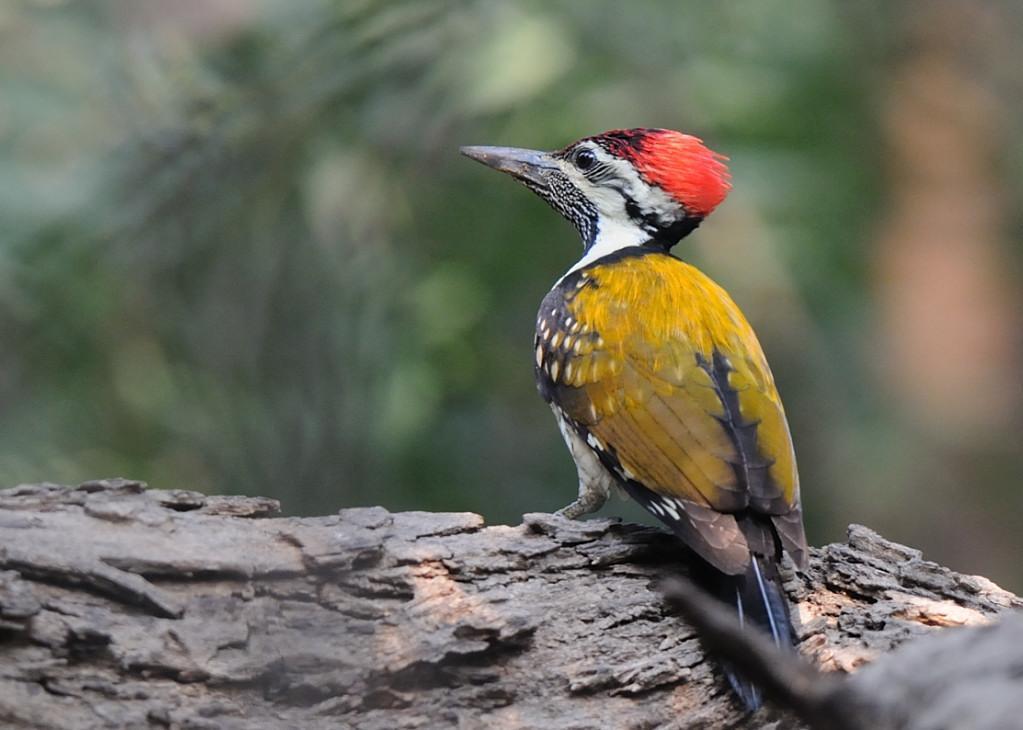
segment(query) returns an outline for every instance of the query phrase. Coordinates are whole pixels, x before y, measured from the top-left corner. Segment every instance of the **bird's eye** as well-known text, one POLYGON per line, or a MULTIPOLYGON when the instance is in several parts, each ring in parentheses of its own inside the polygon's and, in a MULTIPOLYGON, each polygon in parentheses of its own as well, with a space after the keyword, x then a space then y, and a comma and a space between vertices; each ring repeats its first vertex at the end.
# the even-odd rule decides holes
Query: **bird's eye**
POLYGON ((592 167, 596 163, 597 159, 593 151, 589 149, 583 149, 574 154, 574 163, 578 169, 585 171, 592 167))

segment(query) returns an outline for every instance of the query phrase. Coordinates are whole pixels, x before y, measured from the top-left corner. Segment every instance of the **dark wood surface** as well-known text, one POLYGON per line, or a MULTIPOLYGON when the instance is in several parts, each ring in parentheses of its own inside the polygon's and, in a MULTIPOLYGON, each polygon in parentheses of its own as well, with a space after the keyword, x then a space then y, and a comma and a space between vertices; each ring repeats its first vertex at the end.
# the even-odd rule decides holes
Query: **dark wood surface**
MULTIPOLYGON (((0 726, 15 728, 380 728, 637 728, 800 727, 799 720, 776 705, 745 718, 698 639, 657 586, 667 576, 686 574, 687 555, 675 540, 659 530, 602 519, 578 522, 531 513, 517 526, 486 526, 478 515, 463 513, 388 512, 381 508, 348 509, 325 517, 279 517, 275 500, 146 489, 135 481, 107 480, 69 487, 33 485, 0 491, 0 726)), ((923 559, 917 551, 885 540, 864 527, 851 526, 848 541, 813 550, 808 573, 786 575, 802 655, 824 671, 861 671, 840 685, 855 698, 871 697, 871 727, 1023 727, 1023 621, 1003 621, 994 628, 947 632, 945 627, 984 626, 1023 602, 984 578, 961 575, 923 559), (984 706, 969 724, 944 724, 975 695, 984 706), (1013 716, 1019 725, 976 724, 990 714, 991 723, 1013 716), (900 706, 925 724, 903 723, 900 706), (903 642, 931 636, 893 653, 903 642)))

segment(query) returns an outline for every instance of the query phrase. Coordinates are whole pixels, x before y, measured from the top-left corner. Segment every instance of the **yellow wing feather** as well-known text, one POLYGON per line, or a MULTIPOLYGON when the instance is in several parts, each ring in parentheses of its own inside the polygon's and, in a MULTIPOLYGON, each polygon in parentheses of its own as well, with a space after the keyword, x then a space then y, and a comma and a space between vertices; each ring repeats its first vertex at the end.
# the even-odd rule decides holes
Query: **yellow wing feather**
POLYGON ((788 426, 766 359, 750 325, 726 292, 693 267, 667 254, 646 254, 585 268, 564 299, 566 319, 559 323, 545 321, 541 310, 539 344, 551 379, 557 386, 555 400, 568 416, 613 450, 624 474, 657 494, 676 497, 726 513, 751 506, 769 514, 784 514, 798 507, 798 478, 788 426), (758 498, 749 467, 767 468, 766 493, 758 498), (741 437, 742 426, 756 435, 751 439, 741 437), (725 370, 715 371, 714 362, 725 363, 725 370))

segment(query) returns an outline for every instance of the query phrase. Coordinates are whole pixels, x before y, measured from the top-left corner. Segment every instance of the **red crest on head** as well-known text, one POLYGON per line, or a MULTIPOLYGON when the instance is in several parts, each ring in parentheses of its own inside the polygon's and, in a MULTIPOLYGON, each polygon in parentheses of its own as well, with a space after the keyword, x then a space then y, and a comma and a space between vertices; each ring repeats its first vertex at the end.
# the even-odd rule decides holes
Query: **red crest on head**
POLYGON ((614 130, 591 138, 613 154, 629 160, 646 181, 659 187, 674 198, 693 214, 704 218, 724 200, 731 188, 729 172, 725 163, 726 158, 708 149, 699 138, 672 130, 639 128, 626 130, 614 130))

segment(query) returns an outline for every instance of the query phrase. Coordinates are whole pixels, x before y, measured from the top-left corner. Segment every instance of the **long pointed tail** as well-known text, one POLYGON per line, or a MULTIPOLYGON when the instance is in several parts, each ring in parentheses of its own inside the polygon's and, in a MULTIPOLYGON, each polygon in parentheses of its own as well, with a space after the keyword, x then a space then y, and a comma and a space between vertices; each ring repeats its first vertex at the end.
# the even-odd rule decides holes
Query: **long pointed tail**
MULTIPOLYGON (((780 586, 780 579, 775 562, 752 554, 749 568, 744 574, 736 576, 719 575, 717 582, 719 599, 735 607, 740 621, 744 625, 754 625, 769 635, 776 645, 785 648, 793 645, 793 632, 786 599, 780 586)), ((728 665, 723 664, 722 668, 732 688, 749 711, 756 711, 762 704, 761 690, 728 665)))

